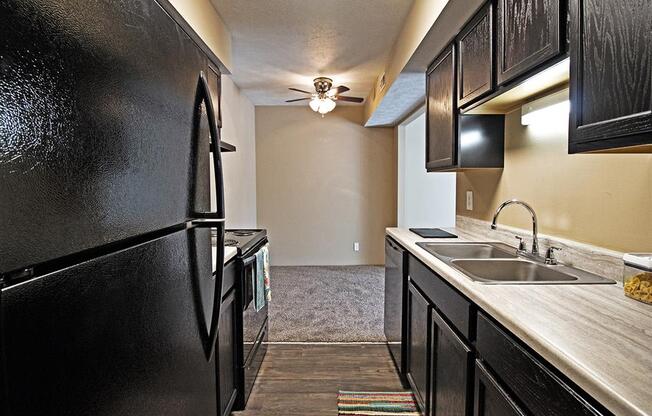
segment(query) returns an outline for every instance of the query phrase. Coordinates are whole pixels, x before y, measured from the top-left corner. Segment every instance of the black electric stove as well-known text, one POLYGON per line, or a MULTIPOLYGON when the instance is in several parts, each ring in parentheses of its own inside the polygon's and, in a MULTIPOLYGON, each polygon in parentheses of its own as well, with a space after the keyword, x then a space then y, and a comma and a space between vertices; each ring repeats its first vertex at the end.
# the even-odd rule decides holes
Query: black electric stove
POLYGON ((254 300, 258 269, 256 254, 268 242, 266 230, 262 229, 226 229, 225 234, 225 246, 237 247, 237 254, 235 258, 238 272, 236 283, 236 343, 238 351, 236 360, 237 382, 237 396, 232 410, 244 410, 259 370, 267 350, 268 332, 268 308, 267 301, 261 309, 256 310, 254 306, 254 300))
POLYGON ((263 240, 266 238, 266 229, 227 229, 225 233, 225 246, 236 247, 240 256, 247 253, 256 246, 263 240))

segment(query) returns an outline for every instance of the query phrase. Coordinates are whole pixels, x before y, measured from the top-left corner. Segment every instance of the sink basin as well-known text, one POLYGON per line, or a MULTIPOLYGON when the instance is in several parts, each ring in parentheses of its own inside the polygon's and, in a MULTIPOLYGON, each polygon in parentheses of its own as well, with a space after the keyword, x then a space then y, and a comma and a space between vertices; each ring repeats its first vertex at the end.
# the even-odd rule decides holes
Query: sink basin
POLYGON ((529 282, 544 283, 556 283, 577 281, 578 277, 563 272, 553 266, 546 266, 523 260, 502 260, 498 261, 486 260, 453 260, 452 264, 471 278, 477 281, 490 282, 516 282, 525 283, 529 282))
POLYGON ((498 248, 503 246, 498 244, 478 243, 416 243, 418 245, 437 257, 442 257, 448 259, 512 259, 517 258, 515 249, 511 249, 507 246, 498 248))
POLYGON ((445 243, 417 242, 416 244, 447 264, 453 266, 474 281, 484 284, 615 284, 615 281, 578 269, 564 265, 549 265, 516 254, 516 249, 502 243, 474 242, 445 243))

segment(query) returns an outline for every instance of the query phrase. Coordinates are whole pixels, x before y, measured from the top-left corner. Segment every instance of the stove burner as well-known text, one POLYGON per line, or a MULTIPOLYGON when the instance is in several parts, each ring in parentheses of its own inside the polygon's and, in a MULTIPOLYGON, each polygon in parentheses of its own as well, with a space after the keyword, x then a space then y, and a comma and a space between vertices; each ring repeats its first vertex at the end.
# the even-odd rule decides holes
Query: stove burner
POLYGON ((250 236, 254 234, 256 232, 252 231, 233 231, 232 234, 236 236, 250 236))
POLYGON ((231 239, 227 239, 224 241, 224 245, 227 246, 231 247, 234 246, 238 246, 239 244, 237 240, 231 239))

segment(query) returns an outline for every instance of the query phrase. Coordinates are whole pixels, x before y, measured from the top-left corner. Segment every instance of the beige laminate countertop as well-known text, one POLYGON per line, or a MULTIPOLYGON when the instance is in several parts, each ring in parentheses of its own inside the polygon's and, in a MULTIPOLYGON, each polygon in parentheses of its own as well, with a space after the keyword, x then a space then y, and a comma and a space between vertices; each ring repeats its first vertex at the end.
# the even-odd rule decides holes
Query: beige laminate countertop
POLYGON ((237 248, 235 247, 229 246, 225 246, 224 263, 225 264, 234 257, 236 256, 237 252, 237 248))
MULTIPOLYGON (((237 253, 237 248, 235 247, 229 246, 225 246, 224 249, 224 264, 225 264, 234 257, 237 253)), ((213 263, 212 268, 213 272, 216 268, 216 255, 214 254, 213 253, 212 258, 213 263)), ((212 245, 212 249, 215 254, 216 248, 216 247, 212 245)))
MULTIPOLYGON (((622 287, 614 285, 486 285, 475 282, 415 244, 421 241, 451 242, 470 241, 471 237, 452 239, 430 239, 422 238, 406 229, 388 228, 385 233, 393 238, 431 269, 441 276, 578 385, 615 415, 652 416, 652 307, 625 297, 622 287)), ((466 234, 453 228, 445 229, 461 236, 466 234)))

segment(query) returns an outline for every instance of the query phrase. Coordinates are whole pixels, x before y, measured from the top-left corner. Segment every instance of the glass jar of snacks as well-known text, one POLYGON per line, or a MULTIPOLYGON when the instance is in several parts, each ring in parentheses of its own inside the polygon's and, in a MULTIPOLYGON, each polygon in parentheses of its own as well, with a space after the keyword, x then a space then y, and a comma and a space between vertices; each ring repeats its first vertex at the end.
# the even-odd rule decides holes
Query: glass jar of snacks
POLYGON ((624 279, 623 279, 625 295, 629 297, 645 303, 652 304, 652 253, 632 253, 624 255, 624 279))

